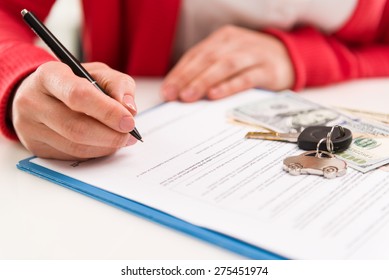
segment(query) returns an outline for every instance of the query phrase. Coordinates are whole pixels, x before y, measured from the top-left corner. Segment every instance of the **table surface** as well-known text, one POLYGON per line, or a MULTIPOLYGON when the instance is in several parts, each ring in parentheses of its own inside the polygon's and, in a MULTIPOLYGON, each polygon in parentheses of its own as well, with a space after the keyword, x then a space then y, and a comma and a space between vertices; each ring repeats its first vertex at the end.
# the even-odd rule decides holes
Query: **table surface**
MULTIPOLYGON (((32 155, 19 144, 0 138, 0 168, 1 172, 0 197, 0 259, 243 259, 243 257, 188 235, 149 221, 127 212, 120 210, 78 193, 18 170, 15 165, 19 161, 32 155)), ((388 113, 387 106, 389 102, 389 79, 374 79, 349 82, 328 87, 306 90, 300 93, 311 100, 332 106, 347 107, 355 109, 388 113)), ((137 82, 137 104, 140 112, 160 102, 159 91, 160 80, 140 79, 137 82)))

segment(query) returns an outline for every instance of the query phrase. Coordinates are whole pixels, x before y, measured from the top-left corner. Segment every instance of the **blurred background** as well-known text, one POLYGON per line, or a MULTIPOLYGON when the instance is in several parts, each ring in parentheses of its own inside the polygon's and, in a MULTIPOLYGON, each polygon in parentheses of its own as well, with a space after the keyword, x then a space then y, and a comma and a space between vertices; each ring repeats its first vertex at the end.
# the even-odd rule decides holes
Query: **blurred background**
MULTIPOLYGON (((81 4, 80 0, 57 0, 47 19, 46 18, 45 23, 51 31, 62 43, 70 52, 78 58, 81 58, 80 38, 80 34, 79 30, 81 25, 81 4)), ((46 49, 48 49, 46 45, 39 39, 37 42, 38 45, 46 49)))

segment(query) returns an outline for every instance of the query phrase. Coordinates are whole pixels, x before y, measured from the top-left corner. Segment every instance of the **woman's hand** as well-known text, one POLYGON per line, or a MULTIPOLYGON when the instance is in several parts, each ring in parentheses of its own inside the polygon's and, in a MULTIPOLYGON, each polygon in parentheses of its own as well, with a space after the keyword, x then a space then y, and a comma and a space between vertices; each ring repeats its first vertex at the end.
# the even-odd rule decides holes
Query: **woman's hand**
POLYGON ((92 158, 111 154, 122 147, 134 144, 137 140, 128 133, 134 128, 134 121, 133 116, 136 112, 134 98, 135 84, 131 77, 116 71, 101 63, 88 63, 83 65, 110 96, 105 95, 97 89, 88 81, 75 75, 68 66, 60 62, 49 62, 42 65, 22 82, 16 91, 12 107, 12 120, 17 134, 22 144, 34 154, 40 157, 62 159, 66 160, 92 158))
POLYGON ((218 30, 188 51, 166 77, 162 87, 162 96, 169 101, 179 99, 185 102, 192 102, 205 97, 212 99, 219 99, 250 88, 259 87, 274 90, 280 90, 290 88, 294 81, 294 73, 292 64, 287 51, 282 42, 270 35, 233 26, 227 26, 218 30))

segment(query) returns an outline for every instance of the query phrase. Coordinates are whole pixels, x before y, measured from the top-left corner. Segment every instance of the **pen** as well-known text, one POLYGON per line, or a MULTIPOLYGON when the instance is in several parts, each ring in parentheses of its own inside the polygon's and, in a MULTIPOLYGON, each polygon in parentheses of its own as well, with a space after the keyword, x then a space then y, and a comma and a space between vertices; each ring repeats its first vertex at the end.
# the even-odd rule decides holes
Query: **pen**
MULTIPOLYGON (((62 62, 66 64, 71 68, 75 75, 80 77, 85 78, 95 86, 99 90, 105 94, 108 95, 97 83, 81 64, 60 42, 48 29, 42 22, 37 19, 33 13, 25 9, 24 8, 21 12, 24 20, 30 27, 47 45, 62 62)), ((133 136, 138 140, 143 142, 141 136, 136 128, 135 128, 129 133, 133 136)))

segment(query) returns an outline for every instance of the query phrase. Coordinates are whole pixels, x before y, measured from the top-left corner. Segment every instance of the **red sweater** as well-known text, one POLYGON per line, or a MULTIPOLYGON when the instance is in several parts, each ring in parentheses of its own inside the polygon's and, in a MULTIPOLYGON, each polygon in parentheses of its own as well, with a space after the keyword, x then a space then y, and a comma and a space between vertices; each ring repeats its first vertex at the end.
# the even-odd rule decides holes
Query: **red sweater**
MULTIPOLYGON (((355 78, 389 76, 389 0, 360 0, 350 20, 334 34, 326 35, 320 32, 313 27, 303 26, 289 32, 273 29, 267 31, 282 40, 286 46, 294 65, 295 75, 294 89, 298 90, 305 87, 323 85, 355 78)), ((84 10, 84 50, 87 61, 101 61, 120 71, 133 75, 162 76, 168 72, 173 39, 180 7, 180 0, 157 1, 153 0, 110 0, 108 5, 104 0, 83 0, 84 10)), ((32 11, 42 20, 46 17, 55 1, 51 0, 28 1, 18 0, 1 0, 0 5, 0 129, 3 135, 11 139, 17 139, 8 116, 13 92, 18 83, 41 64, 55 58, 43 50, 33 45, 34 35, 21 18, 20 11, 24 8, 32 11)))

